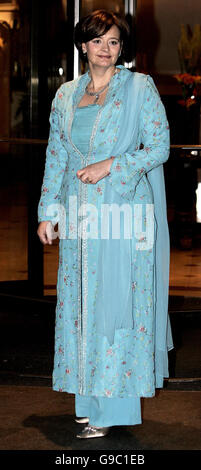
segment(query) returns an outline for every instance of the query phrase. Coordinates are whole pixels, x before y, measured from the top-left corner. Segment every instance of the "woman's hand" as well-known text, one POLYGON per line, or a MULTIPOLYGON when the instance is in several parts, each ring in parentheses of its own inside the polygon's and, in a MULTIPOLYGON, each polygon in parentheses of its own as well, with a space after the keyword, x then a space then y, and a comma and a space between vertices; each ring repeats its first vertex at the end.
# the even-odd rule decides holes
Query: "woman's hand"
POLYGON ((53 227, 51 221, 44 221, 40 223, 38 227, 37 233, 39 237, 41 242, 44 244, 52 244, 52 231, 53 227))
POLYGON ((84 183, 88 183, 95 184, 110 173, 110 168, 114 157, 111 157, 107 159, 93 164, 91 164, 82 169, 78 170, 76 174, 79 179, 84 183))

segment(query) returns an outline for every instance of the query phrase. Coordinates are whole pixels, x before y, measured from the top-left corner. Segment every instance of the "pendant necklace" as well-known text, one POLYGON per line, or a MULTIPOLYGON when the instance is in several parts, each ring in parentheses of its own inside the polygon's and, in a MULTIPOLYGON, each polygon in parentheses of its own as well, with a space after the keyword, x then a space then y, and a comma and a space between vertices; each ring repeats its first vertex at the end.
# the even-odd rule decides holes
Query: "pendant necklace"
POLYGON ((86 86, 85 91, 88 96, 95 96, 95 100, 94 100, 93 104, 97 103, 98 100, 101 93, 103 93, 104 90, 105 92, 105 90, 109 85, 111 79, 117 72, 117 68, 107 84, 99 91, 95 92, 89 92, 87 88, 88 86, 88 85, 86 86))

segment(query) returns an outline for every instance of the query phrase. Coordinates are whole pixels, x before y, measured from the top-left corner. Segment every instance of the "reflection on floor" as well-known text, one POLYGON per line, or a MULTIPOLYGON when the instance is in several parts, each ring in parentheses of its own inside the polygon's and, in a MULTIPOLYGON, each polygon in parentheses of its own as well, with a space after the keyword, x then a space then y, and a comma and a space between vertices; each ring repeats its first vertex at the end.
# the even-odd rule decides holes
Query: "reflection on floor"
POLYGON ((201 246, 187 250, 181 250, 171 246, 170 271, 170 287, 169 291, 170 295, 180 295, 194 297, 201 297, 201 246))
POLYGON ((25 191, 24 186, 17 185, 12 187, 7 186, 0 189, 0 281, 21 280, 27 280, 27 226, 28 228, 27 219, 27 204, 24 200, 24 193, 25 191))
MULTIPOLYGON (((1 411, 0 430, 0 449, 9 450, 65 450, 65 455, 70 455, 71 450, 75 451, 75 455, 87 455, 88 450, 96 450, 95 459, 98 450, 105 454, 107 450, 111 453, 111 449, 128 451, 130 449, 134 455, 139 450, 196 450, 201 449, 200 430, 201 425, 200 410, 201 392, 179 392, 162 390, 153 398, 142 400, 142 413, 143 421, 142 425, 132 426, 118 426, 112 427, 109 434, 102 438, 80 440, 76 438, 76 433, 82 429, 83 425, 76 424, 74 420, 74 395, 63 393, 53 392, 49 387, 20 385, 16 386, 5 385, 0 387, 0 402, 4 404, 1 411), (81 453, 76 454, 76 450, 81 453)), ((157 460, 157 456, 153 455, 153 465, 157 460)), ((194 462, 194 455, 190 455, 194 462)), ((164 463, 164 454, 163 458, 162 467, 164 463)), ((175 454, 173 458, 175 464, 175 454)))

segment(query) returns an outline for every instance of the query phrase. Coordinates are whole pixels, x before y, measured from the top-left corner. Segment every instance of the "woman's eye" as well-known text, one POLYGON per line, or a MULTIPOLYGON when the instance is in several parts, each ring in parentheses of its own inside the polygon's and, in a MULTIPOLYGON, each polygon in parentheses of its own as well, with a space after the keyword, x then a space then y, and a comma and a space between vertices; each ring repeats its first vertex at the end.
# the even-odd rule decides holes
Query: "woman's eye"
POLYGON ((110 43, 110 45, 115 46, 119 44, 119 42, 115 40, 112 40, 110 43))
MULTIPOLYGON (((111 40, 107 43, 111 46, 117 46, 119 43, 119 41, 117 40, 111 40)), ((101 43, 101 39, 97 38, 98 39, 94 39, 93 38, 92 43, 96 45, 100 45, 101 43)))

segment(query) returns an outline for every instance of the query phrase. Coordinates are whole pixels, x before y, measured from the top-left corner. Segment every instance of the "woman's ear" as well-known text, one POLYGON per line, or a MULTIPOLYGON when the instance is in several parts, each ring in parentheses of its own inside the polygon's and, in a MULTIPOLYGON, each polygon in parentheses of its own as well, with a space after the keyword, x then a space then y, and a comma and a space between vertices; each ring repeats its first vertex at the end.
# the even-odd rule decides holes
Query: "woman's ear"
POLYGON ((123 46, 123 41, 120 42, 120 46, 119 57, 120 57, 122 52, 123 46))
POLYGON ((84 43, 82 43, 82 51, 84 55, 87 51, 86 48, 86 44, 84 43))

